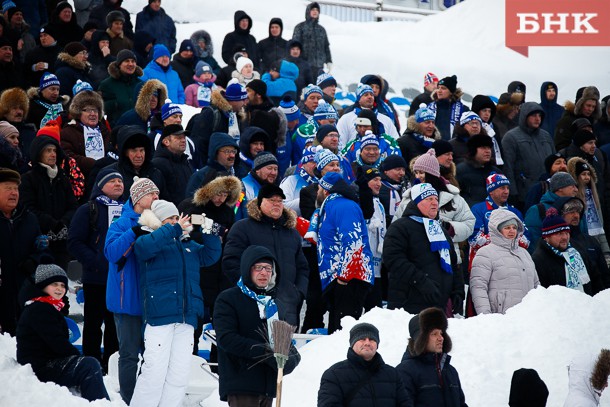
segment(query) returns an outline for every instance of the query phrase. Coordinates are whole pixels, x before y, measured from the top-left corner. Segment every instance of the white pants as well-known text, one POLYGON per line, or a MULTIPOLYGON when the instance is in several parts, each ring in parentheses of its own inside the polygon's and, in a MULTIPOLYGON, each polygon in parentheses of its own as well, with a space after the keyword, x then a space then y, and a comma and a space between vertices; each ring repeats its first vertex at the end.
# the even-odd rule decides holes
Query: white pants
POLYGON ((191 325, 180 323, 158 326, 146 325, 144 335, 145 351, 143 356, 144 362, 141 369, 141 373, 137 380, 130 406, 143 407, 156 407, 181 406, 189 380, 190 364, 190 357, 193 348, 194 334, 194 329, 191 325))

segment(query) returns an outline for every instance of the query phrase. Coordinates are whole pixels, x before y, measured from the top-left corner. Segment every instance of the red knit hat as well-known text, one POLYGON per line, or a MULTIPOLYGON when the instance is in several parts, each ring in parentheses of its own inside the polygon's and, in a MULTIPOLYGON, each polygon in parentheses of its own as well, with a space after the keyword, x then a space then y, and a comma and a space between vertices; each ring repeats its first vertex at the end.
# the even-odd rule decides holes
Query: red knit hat
POLYGON ((37 132, 36 136, 40 136, 44 135, 49 136, 55 139, 59 142, 60 140, 61 123, 61 119, 53 120, 49 121, 41 128, 37 132))

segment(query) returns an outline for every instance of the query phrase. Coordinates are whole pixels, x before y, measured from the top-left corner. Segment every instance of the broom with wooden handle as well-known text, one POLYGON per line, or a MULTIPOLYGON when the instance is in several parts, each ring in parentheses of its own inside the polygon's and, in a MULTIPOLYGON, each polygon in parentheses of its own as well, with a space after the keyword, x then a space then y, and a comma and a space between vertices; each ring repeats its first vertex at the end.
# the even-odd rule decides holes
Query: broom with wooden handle
POLYGON ((283 369, 289 357, 290 348, 292 340, 292 335, 296 328, 285 321, 277 320, 272 322, 272 327, 273 349, 278 368, 276 398, 276 407, 281 407, 281 398, 283 375, 283 369))

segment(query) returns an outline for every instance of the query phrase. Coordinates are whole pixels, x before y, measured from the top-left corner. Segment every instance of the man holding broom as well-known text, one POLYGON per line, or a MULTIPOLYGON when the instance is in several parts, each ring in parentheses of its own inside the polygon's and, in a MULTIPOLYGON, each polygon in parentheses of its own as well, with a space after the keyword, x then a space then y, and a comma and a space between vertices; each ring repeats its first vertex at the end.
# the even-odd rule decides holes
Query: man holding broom
MULTIPOLYGON (((273 354, 273 335, 271 335, 273 322, 278 320, 278 313, 274 295, 279 282, 279 266, 273 254, 266 247, 251 245, 243 252, 240 264, 241 277, 236 286, 220 293, 215 303, 213 319, 217 338, 219 369, 219 390, 221 401, 227 401, 230 407, 271 407, 273 399, 276 395, 276 384, 278 377, 278 365, 273 354)), ((283 374, 289 374, 300 363, 300 354, 291 344, 283 370, 283 374)))

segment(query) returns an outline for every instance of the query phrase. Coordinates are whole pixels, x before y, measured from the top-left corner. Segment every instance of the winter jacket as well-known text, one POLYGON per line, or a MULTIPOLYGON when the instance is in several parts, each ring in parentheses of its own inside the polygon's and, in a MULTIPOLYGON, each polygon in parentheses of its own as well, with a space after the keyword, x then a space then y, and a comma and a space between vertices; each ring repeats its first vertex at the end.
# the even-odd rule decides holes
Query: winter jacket
POLYGON ((512 212, 504 209, 496 209, 492 214, 489 221, 489 232, 491 243, 478 250, 474 258, 470 275, 470 291, 477 314, 496 313, 505 313, 507 309, 521 302, 525 295, 540 284, 535 266, 529 253, 517 243, 524 232, 523 222, 512 212), (517 237, 511 240, 504 237, 498 228, 501 223, 512 219, 516 220, 518 225, 517 237))
POLYGON ((194 57, 188 59, 184 58, 178 53, 173 56, 171 63, 170 63, 173 69, 179 76, 184 89, 186 90, 187 86, 194 83, 193 74, 194 76, 196 61, 194 57))
POLYGON ((107 29, 106 16, 112 11, 119 11, 122 13, 125 20, 123 24, 123 31, 126 36, 130 38, 134 38, 134 31, 129 12, 125 9, 121 7, 124 0, 119 0, 115 1, 111 0, 103 0, 103 3, 98 5, 92 9, 88 21, 95 22, 100 30, 104 30, 107 29))
POLYGON ((297 100, 297 90, 295 82, 299 74, 299 69, 296 64, 283 60, 280 65, 279 72, 280 77, 274 80, 269 73, 263 74, 261 79, 267 86, 267 96, 280 100, 284 95, 289 94, 292 96, 293 100, 297 100))
POLYGON ((111 126, 113 126, 120 116, 135 105, 137 98, 136 89, 143 83, 140 78, 143 74, 141 67, 136 67, 134 74, 127 76, 122 74, 115 61, 108 65, 108 72, 109 76, 100 83, 98 90, 104 101, 104 111, 111 126))
POLYGON ((260 72, 267 72, 271 68, 273 64, 282 59, 283 59, 286 53, 286 48, 288 41, 282 38, 283 30, 283 21, 279 18, 271 18, 269 25, 269 37, 266 38, 258 42, 257 47, 258 53, 260 60, 260 64, 258 64, 260 72), (276 24, 280 26, 280 34, 276 37, 272 36, 270 30, 272 24, 276 24))
POLYGON ((109 64, 115 61, 116 57, 109 53, 108 55, 104 56, 98 44, 101 38, 103 38, 104 32, 98 30, 93 33, 91 42, 92 44, 89 48, 89 55, 87 61, 91 66, 91 70, 88 72, 92 82, 90 83, 94 89, 98 89, 101 82, 109 76, 108 68, 109 64))
POLYGON ((297 173, 286 177, 280 182, 280 187, 283 191, 286 198, 284 201, 285 208, 286 207, 293 210, 296 212, 297 216, 301 216, 301 211, 299 206, 300 198, 300 193, 301 189, 306 187, 310 184, 302 177, 298 173, 298 166, 297 168, 297 173))
POLYGON ((558 95, 558 86, 553 82, 547 81, 542 83, 540 90, 540 105, 544 111, 544 119, 540 127, 553 136, 555 135, 555 127, 557 123, 563 115, 565 110, 564 107, 557 103, 558 95), (549 85, 554 87, 557 91, 553 100, 548 100, 546 96, 546 91, 549 85))
POLYGON ((241 256, 246 248, 252 245, 259 245, 268 248, 278 260, 281 265, 281 278, 277 288, 277 302, 280 318, 296 326, 300 318, 297 313, 307 292, 309 273, 309 268, 301 247, 301 238, 296 229, 296 217, 294 213, 285 208, 281 217, 277 220, 268 217, 263 214, 255 199, 247 204, 249 218, 241 220, 235 223, 227 235, 222 264, 223 271, 233 283, 237 282, 239 274, 239 264, 241 256))
POLYGON ((25 54, 24 67, 25 83, 29 86, 39 87, 40 79, 45 71, 51 72, 55 72, 55 65, 58 55, 63 50, 58 44, 46 47, 37 46, 25 54), (43 71, 34 71, 30 68, 39 62, 46 62, 48 65, 48 69, 43 71))
POLYGON ((403 186, 402 181, 398 183, 392 180, 383 173, 382 174, 382 183, 379 195, 379 199, 384 208, 386 219, 386 229, 390 225, 397 209, 402 199, 402 194, 403 186))
POLYGON ((450 140, 453 134, 454 127, 456 123, 459 123, 462 113, 469 110, 461 101, 463 94, 461 88, 457 88, 455 93, 453 93, 449 99, 438 100, 435 92, 432 93, 433 102, 427 106, 436 114, 435 123, 441 134, 443 140, 450 140))
POLYGON ((446 353, 431 353, 427 352, 419 355, 414 355, 408 349, 404 354, 401 362, 396 369, 405 387, 408 396, 406 405, 411 407, 467 407, 457 370, 450 364, 451 356, 446 353))
POLYGON ((250 143, 252 138, 256 136, 260 139, 261 137, 264 144, 264 151, 271 152, 271 143, 269 139, 269 135, 261 128, 254 126, 248 126, 240 136, 239 143, 239 148, 240 168, 247 174, 252 168, 254 159, 250 152, 250 143))
POLYGON ((186 196, 186 188, 193 171, 192 166, 189 164, 187 155, 183 153, 179 155, 171 152, 163 145, 159 145, 152 161, 153 166, 160 170, 165 180, 166 191, 161 191, 165 199, 172 202, 177 206, 186 196))
MULTIPOLYGON (((69 342, 69 330, 64 316, 50 304, 37 301, 26 304, 17 326, 17 360, 21 365, 31 364, 35 375, 52 360, 63 358, 74 355, 79 356, 80 352, 69 342)), ((31 298, 47 295, 41 290, 32 290, 37 292, 31 298)))
POLYGON ((198 30, 192 33, 190 38, 193 45, 193 50, 196 58, 205 62, 209 64, 214 74, 217 75, 219 74, 220 68, 219 64, 213 56, 214 52, 212 40, 210 35, 207 31, 203 30, 198 30), (201 49, 199 45, 199 39, 203 39, 205 42, 205 49, 201 49))
POLYGON ((92 80, 88 73, 91 71, 91 64, 88 62, 82 62, 76 59, 76 58, 65 52, 59 53, 55 67, 55 73, 60 83, 60 94, 65 95, 72 95, 72 89, 78 80, 92 84, 92 80))
POLYGON ((57 38, 55 38, 59 46, 63 49, 64 46, 71 42, 80 42, 83 38, 83 29, 78 25, 75 12, 72 16, 71 20, 67 23, 59 18, 59 12, 56 7, 52 12, 50 16, 48 25, 53 27, 52 32, 57 33, 57 38))
POLYGON ((252 60, 254 65, 254 69, 257 70, 260 58, 258 52, 257 40, 250 33, 252 26, 252 19, 248 14, 241 10, 237 10, 234 14, 234 31, 228 33, 224 38, 222 46, 222 58, 226 64, 230 65, 233 57, 235 47, 239 44, 245 47, 248 54, 248 58, 252 60), (245 18, 248 19, 249 23, 247 28, 243 31, 239 26, 239 21, 245 18))
POLYGON ((150 79, 157 79, 166 85, 167 89, 168 97, 173 103, 180 104, 185 104, 185 98, 184 89, 180 80, 180 78, 170 65, 166 69, 162 67, 155 61, 151 61, 143 70, 143 74, 141 80, 145 82, 150 79))
POLYGON ((142 309, 140 299, 140 275, 139 268, 133 248, 137 236, 131 228, 137 226, 140 215, 134 211, 132 203, 129 199, 123 207, 121 217, 112 223, 109 227, 104 248, 104 254, 108 260, 109 267, 106 294, 106 306, 109 311, 118 314, 126 314, 134 316, 142 316, 142 309))
POLYGON ((380 354, 376 353, 372 360, 366 361, 360 356, 355 353, 353 349, 349 348, 347 354, 347 359, 331 366, 322 374, 318 396, 318 407, 333 407, 337 406, 366 407, 374 406, 379 407, 397 407, 408 406, 408 398, 400 376, 395 368, 385 363, 380 354), (347 403, 346 397, 353 394, 351 400, 347 403))
MULTIPOLYGON (((343 114, 337 123, 336 126, 339 133, 339 149, 343 150, 349 147, 351 141, 358 139, 358 134, 355 125, 355 121, 361 109, 360 108, 356 108, 348 113, 343 114)), ((385 138, 392 141, 393 146, 395 150, 400 151, 395 141, 400 137, 395 126, 391 119, 387 116, 377 112, 375 112, 380 125, 379 133, 385 138)))
POLYGON ((573 139, 575 130, 572 127, 572 123, 579 118, 587 118, 593 125, 602 117, 601 106, 599 100, 599 91, 593 86, 584 88, 582 96, 579 100, 575 102, 567 101, 564 106, 565 110, 563 115, 556 125, 554 138, 555 146, 557 150, 564 148, 570 145, 573 139), (596 107, 592 114, 587 117, 582 114, 582 108, 585 102, 592 99, 597 99, 596 107))
MULTIPOLYGON (((302 51, 301 56, 308 61, 312 68, 320 69, 326 63, 332 63, 329 40, 324 27, 319 24, 319 19, 314 19, 310 16, 310 12, 315 3, 311 3, 306 7, 305 14, 305 20, 295 26, 292 39, 298 41, 302 44, 302 51)), ((313 72, 314 77, 317 77, 318 72, 313 72)))
POLYGON ((197 328, 197 319, 203 317, 203 299, 199 283, 199 268, 213 264, 220 258, 221 248, 220 240, 216 235, 202 234, 203 245, 189 239, 181 239, 183 231, 179 223, 162 225, 162 220, 158 219, 151 209, 146 209, 137 222, 151 232, 137 238, 134 249, 140 272, 140 287, 143 317, 143 323, 153 326, 169 325, 175 323, 186 323, 197 328))
MULTIPOLYGON (((314 77, 309 62, 301 56, 297 58, 287 55, 284 59, 289 62, 293 63, 297 66, 299 70, 299 74, 295 82, 297 89, 297 95, 300 97, 302 89, 311 83, 316 83, 316 77, 314 77)), ((288 41, 287 49, 289 50, 291 48, 291 44, 295 44, 295 40, 288 41)), ((301 49, 303 48, 299 45, 301 49)))
POLYGON ((535 112, 544 113, 539 104, 532 102, 526 102, 521 107, 519 118, 519 126, 507 132, 502 139, 504 166, 504 173, 510 181, 510 195, 520 202, 524 202, 527 193, 533 184, 537 182, 540 176, 545 173, 544 160, 556 151, 550 134, 541 128, 534 129, 527 127, 527 116, 535 112))
MULTIPOLYGON (((267 333, 267 320, 262 318, 256 301, 243 293, 240 287, 235 286, 220 293, 215 304, 213 318, 218 347, 219 377, 219 392, 221 401, 226 401, 228 395, 237 394, 257 395, 273 398, 276 394, 277 366, 275 358, 270 355, 271 350, 266 349, 262 333, 267 333)), ((283 263, 277 259, 269 249, 262 247, 248 249, 240 263, 239 274, 245 286, 260 295, 266 295, 276 298, 276 293, 282 290, 277 285, 269 291, 257 289, 251 281, 250 267, 262 258, 272 259, 274 264, 274 273, 276 284, 282 284, 283 263)), ((291 346, 288 359, 284 368, 284 374, 290 374, 300 362, 300 356, 295 347, 291 346)))
MULTIPOLYGON (((25 120, 28 123, 33 123, 38 128, 42 127, 50 120, 56 119, 58 117, 50 117, 46 116, 49 110, 49 105, 53 105, 53 103, 41 96, 38 89, 33 87, 27 90, 27 95, 30 100, 30 102, 28 114, 25 120)), ((70 99, 70 97, 60 95, 55 104, 61 104, 64 111, 67 111, 70 99)))
POLYGON ((478 163, 471 159, 467 159, 457 165, 457 173, 456 177, 460 187, 460 195, 466 200, 467 204, 471 207, 475 204, 484 200, 488 195, 486 188, 486 179, 492 172, 501 173, 501 170, 495 166, 490 162, 482 166, 478 163))
POLYGON ((144 133, 148 133, 151 120, 154 112, 159 111, 163 103, 168 97, 168 91, 166 85, 161 81, 157 79, 150 79, 146 80, 141 77, 140 79, 144 84, 138 83, 134 85, 134 96, 136 99, 135 106, 120 116, 115 125, 116 127, 124 125, 138 125, 144 133), (152 98, 157 91, 159 92, 157 105, 157 109, 151 109, 150 105, 152 98))
POLYGON ((414 116, 409 116, 407 120, 407 127, 403 135, 396 140, 402 155, 408 165, 412 159, 427 152, 431 147, 433 142, 440 139, 441 137, 440 131, 436 127, 432 138, 424 138, 424 136, 419 133, 419 125, 416 121, 414 116))
MULTIPOLYGON (((67 155, 75 159, 77 164, 84 174, 87 177, 96 160, 90 157, 86 157, 85 152, 85 145, 83 125, 78 121, 72 120, 68 125, 61 130, 61 145, 67 155)), ((108 151, 110 147, 109 142, 110 134, 104 122, 100 122, 98 125, 102 135, 104 152, 108 151)))
MULTIPOLYGON (((489 197, 483 201, 475 204, 470 208, 475 218, 475 225, 472 237, 481 231, 486 235, 489 235, 488 226, 489 217, 492 211, 500 207, 489 197)), ((501 208, 509 210, 516 215, 521 222, 524 222, 524 218, 522 214, 518 209, 511 205, 507 204, 501 208)), ((524 232, 529 240, 529 231, 524 232)))
POLYGON ((607 350, 602 350, 599 355, 579 354, 573 358, 568 367, 568 394, 563 406, 566 407, 596 407, 600 405, 601 394, 607 381, 607 377, 606 373, 610 367, 610 355, 607 350))
POLYGON ((41 27, 42 26, 47 23, 48 17, 47 8, 44 0, 17 0, 13 2, 22 10, 25 21, 27 21, 30 26, 30 33, 33 35, 38 35, 41 27))
MULTIPOLYGON (((176 50, 176 28, 173 20, 170 16, 166 14, 165 10, 161 8, 157 11, 152 10, 148 4, 136 16, 136 20, 135 31, 145 31, 151 34, 156 40, 155 44, 162 44, 166 46, 172 55, 176 50)), ((184 103, 182 102, 176 102, 172 99, 176 103, 184 103)))
MULTIPOLYGON (((388 229, 384 242, 382 260, 389 271, 388 309, 404 308, 409 313, 415 314, 429 307, 438 307, 444 310, 449 298, 453 295, 463 295, 463 277, 457 266, 457 257, 454 249, 450 249, 452 274, 448 273, 441 268, 439 252, 431 252, 429 240, 422 224, 410 217, 413 216, 422 217, 415 203, 411 202, 406 208, 401 217, 394 220, 388 229), (433 283, 437 289, 437 301, 431 302, 424 299, 420 287, 433 283)), ((444 231, 446 239, 451 245, 452 241, 448 233, 444 231)))

